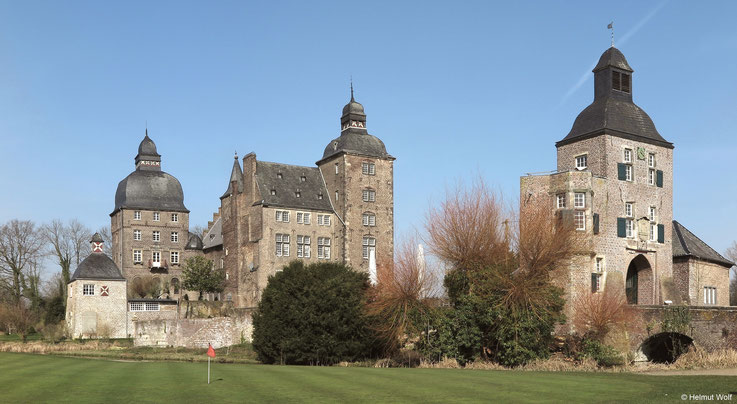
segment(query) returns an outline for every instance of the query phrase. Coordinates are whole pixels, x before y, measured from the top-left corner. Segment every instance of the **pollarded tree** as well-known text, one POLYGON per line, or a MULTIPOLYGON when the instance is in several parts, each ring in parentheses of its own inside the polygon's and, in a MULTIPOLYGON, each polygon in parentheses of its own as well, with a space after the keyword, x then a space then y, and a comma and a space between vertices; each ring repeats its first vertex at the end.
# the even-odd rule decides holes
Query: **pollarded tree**
POLYGON ((329 262, 306 265, 301 261, 294 261, 270 278, 253 319, 253 346, 261 362, 269 363, 313 365, 329 365, 344 361, 353 361, 363 359, 369 356, 375 340, 368 316, 363 312, 369 283, 367 274, 355 272, 343 264, 329 262))
POLYGON ((213 269, 213 261, 200 256, 196 256, 187 259, 184 264, 183 271, 183 286, 185 289, 198 291, 199 295, 198 299, 201 300, 204 292, 211 293, 218 293, 224 291, 225 281, 225 272, 221 269, 213 269))

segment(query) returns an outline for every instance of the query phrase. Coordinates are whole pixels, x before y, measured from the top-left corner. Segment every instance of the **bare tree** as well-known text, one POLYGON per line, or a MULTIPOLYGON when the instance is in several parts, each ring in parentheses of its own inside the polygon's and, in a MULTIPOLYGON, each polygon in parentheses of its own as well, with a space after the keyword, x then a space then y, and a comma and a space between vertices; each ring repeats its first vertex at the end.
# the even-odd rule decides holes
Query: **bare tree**
POLYGON ((204 237, 205 232, 207 231, 207 227, 202 225, 196 225, 191 227, 190 232, 200 237, 204 237))
MULTIPOLYGON (((737 265, 733 265, 731 268, 730 293, 730 305, 734 306, 737 305, 737 265)), ((732 245, 726 250, 725 254, 726 258, 733 262, 733 263, 737 263, 737 241, 733 241, 732 245)))
POLYGON ((72 265, 78 265, 89 253, 88 243, 91 235, 90 230, 85 226, 75 219, 64 224, 61 220, 57 219, 42 227, 42 231, 46 240, 50 245, 50 249, 49 254, 57 259, 60 266, 63 280, 65 284, 69 282, 71 278, 71 269, 72 265))
POLYGON ((35 266, 41 254, 44 243, 43 238, 32 221, 22 221, 14 219, 0 227, 0 290, 12 304, 16 305, 20 304, 26 288, 26 276, 35 276, 34 271, 38 270, 35 266))

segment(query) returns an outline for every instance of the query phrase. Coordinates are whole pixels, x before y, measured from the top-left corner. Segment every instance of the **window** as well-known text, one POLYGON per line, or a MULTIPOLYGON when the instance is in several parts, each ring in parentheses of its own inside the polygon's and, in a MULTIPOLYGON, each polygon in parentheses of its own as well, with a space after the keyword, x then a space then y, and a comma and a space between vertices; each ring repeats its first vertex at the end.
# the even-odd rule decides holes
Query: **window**
POLYGON ((277 177, 278 179, 282 179, 283 177, 282 173, 277 173, 277 177))
POLYGON ((302 175, 300 178, 301 183, 302 182, 306 182, 306 176, 302 175))
POLYGON ((178 232, 171 232, 171 242, 178 242, 178 232))
POLYGON ((656 170, 655 170, 651 168, 651 169, 648 170, 648 184, 651 185, 656 185, 656 170))
POLYGON ((362 220, 363 226, 368 226, 372 227, 375 226, 376 221, 376 217, 373 213, 367 212, 363 214, 363 216, 362 220))
POLYGON ((632 165, 625 165, 625 180, 628 181, 632 181, 633 179, 633 169, 632 165))
POLYGON ((633 203, 630 202, 626 202, 625 205, 625 216, 628 217, 633 217, 633 203))
POLYGON ((620 91, 630 93, 630 75, 626 73, 616 71, 612 71, 612 89, 620 91))
POLYGON ((277 210, 275 214, 275 220, 278 222, 283 222, 288 223, 289 221, 289 211, 285 211, 277 210))
POLYGON ((375 200, 375 191, 371 189, 364 189, 362 193, 364 203, 365 202, 374 202, 375 200))
POLYGON ((130 305, 130 311, 134 312, 135 311, 143 311, 145 310, 145 306, 143 302, 131 302, 130 305))
POLYGON ((179 252, 176 252, 174 251, 170 253, 170 258, 171 264, 179 264, 179 252))
POLYGON ((604 271, 604 261, 603 257, 596 257, 595 262, 595 272, 598 273, 603 273, 604 271))
POLYGON ((152 237, 153 241, 157 242, 160 241, 160 231, 153 231, 152 233, 152 237))
POLYGON ((339 164, 337 163, 335 163, 335 173, 336 175, 339 174, 339 164))
POLYGON ((276 191, 275 189, 271 189, 270 193, 273 197, 274 196, 276 195, 276 191))
POLYGON ((276 234, 276 256, 282 256, 289 257, 289 234, 276 234))
POLYGON ((178 222, 178 214, 176 213, 172 213, 171 216, 171 221, 174 222, 178 222))
POLYGON ((574 194, 574 208, 585 208, 585 193, 578 193, 578 192, 574 194))
POLYGON ((575 211, 574 214, 574 223, 576 230, 584 230, 586 229, 585 224, 585 212, 583 211, 575 211))
POLYGON ((296 191, 295 193, 295 197, 298 198, 302 197, 301 196, 301 192, 300 191, 296 191))
POLYGON ((632 163, 632 149, 626 148, 624 150, 624 162, 627 163, 632 163))
POLYGON ((331 222, 331 215, 323 214, 319 214, 317 215, 318 221, 318 225, 321 226, 330 226, 331 222))
POLYGON ((321 193, 320 193, 317 195, 317 199, 320 200, 324 199, 323 198, 323 194, 321 193))
POLYGON ((634 238, 634 220, 632 219, 627 219, 626 222, 626 237, 629 238, 634 238))
POLYGON ((330 238, 322 237, 318 237, 318 258, 321 259, 330 259, 330 238))
POLYGON ((161 262, 161 256, 159 251, 156 251, 152 252, 152 262, 155 264, 157 264, 161 262))
POLYGON ((139 211, 134 211, 134 215, 133 219, 136 220, 141 220, 141 212, 139 211))
POLYGON ((133 240, 138 241, 142 240, 141 239, 141 231, 139 230, 134 230, 133 233, 133 240))
POLYGON ((160 213, 158 212, 154 212, 153 215, 153 220, 155 221, 159 221, 160 219, 160 213))
POLYGON ((335 200, 338 201, 339 199, 339 192, 337 191, 335 191, 335 200))
POLYGON ((556 195, 556 205, 558 209, 562 209, 566 207, 566 195, 564 194, 560 194, 556 195))
POLYGON ((297 258, 310 258, 311 253, 310 246, 311 240, 309 236, 297 235, 297 258))
POLYGON ((363 162, 362 165, 362 174, 367 175, 375 175, 375 164, 370 162, 363 162))
POLYGON ((657 224, 653 222, 651 222, 650 225, 649 240, 652 241, 656 241, 658 237, 657 224))
POLYGON ((370 253, 370 252, 374 252, 375 254, 376 239, 373 237, 368 236, 364 236, 362 241, 363 249, 363 258, 365 259, 369 259, 370 253))
POLYGON ((83 295, 86 296, 93 296, 94 294, 94 284, 83 284, 83 295))
POLYGON ((145 302, 145 311, 159 311, 160 309, 160 307, 159 302, 145 302))
POLYGON ((704 289, 704 304, 707 305, 716 305, 716 287, 705 286, 703 289, 704 289))
POLYGON ((655 222, 656 220, 656 207, 652 206, 649 209, 649 220, 655 222))
POLYGON ((587 155, 583 155, 575 157, 575 165, 576 169, 581 170, 583 170, 587 168, 587 155))
POLYGON ((142 251, 140 250, 133 250, 133 262, 136 263, 141 263, 142 261, 142 251))
POLYGON ((655 168, 656 166, 655 158, 655 154, 653 153, 649 153, 648 156, 648 166, 651 168, 655 168))
POLYGON ((220 260, 220 267, 221 269, 224 268, 224 260, 222 257, 220 260))
POLYGON ((311 214, 307 212, 297 212, 296 216, 297 218, 296 219, 298 224, 310 224, 311 220, 311 214))

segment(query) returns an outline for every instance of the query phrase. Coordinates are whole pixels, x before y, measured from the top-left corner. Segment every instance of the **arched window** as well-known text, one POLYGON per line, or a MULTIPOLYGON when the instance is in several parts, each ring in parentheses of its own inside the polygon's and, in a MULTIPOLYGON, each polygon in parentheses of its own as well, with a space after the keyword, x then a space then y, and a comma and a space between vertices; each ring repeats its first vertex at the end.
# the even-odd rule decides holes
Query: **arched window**
POLYGON ((370 256, 370 252, 374 252, 375 255, 376 241, 376 239, 372 236, 368 235, 363 237, 362 241, 363 249, 363 258, 368 260, 370 256))
POLYGON ((362 191, 362 198, 364 202, 375 202, 376 195, 376 191, 375 190, 370 188, 367 188, 362 191))

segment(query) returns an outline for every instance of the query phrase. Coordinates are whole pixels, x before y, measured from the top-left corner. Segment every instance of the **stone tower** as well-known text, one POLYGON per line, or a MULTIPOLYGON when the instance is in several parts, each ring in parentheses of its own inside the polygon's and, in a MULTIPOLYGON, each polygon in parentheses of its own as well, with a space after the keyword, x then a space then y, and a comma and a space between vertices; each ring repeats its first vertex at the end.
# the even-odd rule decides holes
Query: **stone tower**
POLYGON ((387 153, 384 143, 378 138, 368 133, 364 106, 356 101, 351 87, 351 98, 348 104, 343 107, 341 119, 341 135, 327 144, 322 159, 316 162, 324 178, 330 200, 342 226, 339 229, 342 244, 343 261, 357 270, 368 271, 370 254, 373 250, 378 265, 393 261, 394 245, 393 162, 395 158, 387 153))
POLYGON ((181 267, 185 259, 192 255, 201 254, 202 242, 198 236, 189 233, 189 212, 183 203, 184 196, 181 185, 175 177, 161 170, 161 156, 147 133, 140 144, 135 159, 135 170, 118 184, 115 199, 115 207, 111 215, 112 253, 114 262, 121 270, 125 278, 131 281, 140 276, 151 275, 159 279, 162 286, 162 296, 178 297, 181 293, 181 267))
POLYGON ((579 114, 567 136, 557 143, 557 172, 549 175, 521 177, 521 202, 534 195, 547 197, 554 209, 573 222, 575 228, 586 235, 588 250, 573 260, 564 283, 567 302, 573 302, 583 293, 595 293, 607 288, 618 288, 625 293, 630 304, 659 304, 676 298, 673 276, 672 237, 673 187, 673 145, 659 134, 649 116, 633 102, 633 70, 619 49, 612 47, 604 52, 594 70, 594 101, 579 114))

